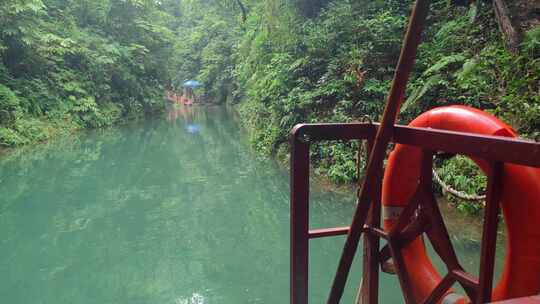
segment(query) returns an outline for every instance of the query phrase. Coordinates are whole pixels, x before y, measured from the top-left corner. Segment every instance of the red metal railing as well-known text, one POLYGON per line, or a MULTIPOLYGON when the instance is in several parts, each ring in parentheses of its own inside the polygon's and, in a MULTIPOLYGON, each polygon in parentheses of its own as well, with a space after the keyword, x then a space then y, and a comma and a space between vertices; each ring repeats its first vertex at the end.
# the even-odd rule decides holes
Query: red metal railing
POLYGON ((379 265, 392 258, 406 304, 414 303, 410 280, 405 270, 401 248, 425 232, 436 251, 446 265, 448 272, 422 303, 436 303, 456 281, 463 286, 472 302, 485 303, 491 300, 493 277, 496 233, 502 184, 503 164, 508 163, 536 167, 540 167, 540 144, 516 139, 393 125, 404 97, 409 76, 413 66, 431 1, 427 0, 416 0, 382 119, 381 124, 316 124, 298 125, 292 130, 290 139, 292 151, 291 170, 291 304, 308 304, 308 287, 309 239, 347 234, 345 243, 327 303, 334 304, 339 303, 362 233, 364 237, 364 270, 362 294, 362 303, 378 304, 378 287, 379 265), (479 279, 466 273, 460 265, 453 248, 431 189, 433 156, 435 152, 442 152, 466 155, 485 160, 488 165, 488 184, 482 243, 479 279), (365 179, 358 194, 357 207, 350 227, 309 230, 309 146, 311 142, 322 140, 367 140, 370 147, 365 179), (423 151, 420 180, 415 197, 402 212, 393 228, 389 232, 380 229, 382 172, 386 151, 390 142, 415 146, 423 151), (380 238, 387 240, 387 244, 380 250, 380 238))
MULTIPOLYGON (((362 298, 364 303, 374 304, 378 302, 378 288, 379 266, 392 257, 404 296, 405 303, 414 303, 411 286, 406 273, 399 249, 425 232, 436 251, 446 265, 448 272, 429 297, 422 303, 437 303, 449 288, 458 281, 463 287, 473 303, 485 303, 491 300, 494 266, 496 236, 499 212, 499 204, 502 186, 502 168, 504 163, 509 163, 540 168, 540 144, 518 139, 395 125, 392 128, 390 142, 415 146, 420 148, 424 151, 421 171, 420 184, 417 191, 417 197, 421 200, 412 200, 393 229, 387 233, 380 228, 382 170, 377 171, 373 178, 372 189, 368 190, 370 206, 360 215, 367 219, 361 231, 364 235, 364 258, 362 298), (465 155, 485 160, 489 164, 487 197, 482 239, 480 269, 478 278, 465 272, 458 261, 431 190, 432 184, 432 160, 435 152, 441 152, 465 155), (421 203, 424 214, 414 214, 421 203), (387 244, 380 249, 379 243, 381 238, 386 240, 387 244)), ((366 140, 372 146, 379 127, 379 124, 302 124, 295 127, 290 134, 291 154, 291 270, 290 276, 291 304, 308 304, 308 289, 309 239, 349 234, 349 227, 340 227, 309 230, 309 183, 310 163, 309 147, 312 142, 331 140, 366 140)), ((338 303, 345 283, 346 275, 334 281, 334 285, 338 285, 338 292, 333 292, 327 303, 338 303)), ((356 248, 344 247, 344 256, 350 257, 349 265, 355 254, 356 248)))

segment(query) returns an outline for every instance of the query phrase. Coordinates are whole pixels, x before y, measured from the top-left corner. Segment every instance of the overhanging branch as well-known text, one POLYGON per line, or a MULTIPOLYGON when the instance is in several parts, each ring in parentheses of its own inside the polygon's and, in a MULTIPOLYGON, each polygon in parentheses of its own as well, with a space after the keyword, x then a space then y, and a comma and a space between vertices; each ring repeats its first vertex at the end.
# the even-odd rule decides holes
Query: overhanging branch
POLYGON ((242 21, 245 22, 247 18, 247 13, 246 9, 244 5, 241 1, 242 0, 236 0, 237 3, 241 10, 242 14, 242 21))

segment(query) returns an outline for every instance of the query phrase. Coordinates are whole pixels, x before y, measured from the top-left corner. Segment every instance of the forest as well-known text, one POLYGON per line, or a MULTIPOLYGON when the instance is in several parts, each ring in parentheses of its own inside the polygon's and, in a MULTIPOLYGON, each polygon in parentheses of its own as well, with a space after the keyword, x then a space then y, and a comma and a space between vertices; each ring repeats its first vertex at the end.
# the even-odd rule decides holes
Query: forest
MULTIPOLYGON (((286 159, 288 153, 287 136, 293 125, 303 122, 350 122, 366 119, 379 120, 400 51, 401 43, 413 1, 392 0, 15 0, 4 0, 0 4, 0 147, 8 148, 38 142, 86 128, 100 128, 164 111, 164 90, 179 90, 184 80, 195 79, 202 83, 199 93, 207 100, 236 107, 255 150, 260 154, 286 159)), ((537 140, 540 136, 540 5, 537 1, 466 1, 434 0, 425 35, 400 117, 400 123, 407 123, 424 111, 441 105, 464 104, 489 111, 509 124, 523 137, 537 140), (510 33, 501 24, 500 3, 505 5, 514 32, 510 33)), ((350 183, 356 180, 355 143, 314 144, 312 154, 316 172, 336 183, 350 183)), ((486 179, 468 159, 457 157, 439 164, 439 172, 444 181, 470 193, 483 193, 486 179)), ((477 212, 481 205, 455 201, 459 209, 471 213, 477 212)))

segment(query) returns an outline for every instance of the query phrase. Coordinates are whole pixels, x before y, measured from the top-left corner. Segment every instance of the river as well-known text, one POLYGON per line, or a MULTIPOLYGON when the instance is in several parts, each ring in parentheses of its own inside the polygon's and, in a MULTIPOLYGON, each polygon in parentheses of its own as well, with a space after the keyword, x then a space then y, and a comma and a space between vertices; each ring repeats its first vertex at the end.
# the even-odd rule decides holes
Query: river
MULTIPOLYGON (((40 303, 55 304, 126 303, 200 304, 287 303, 289 295, 289 198, 288 172, 272 160, 259 157, 250 150, 246 138, 232 112, 224 107, 175 107, 163 116, 110 129, 87 132, 3 155, 0 161, 0 297, 3 303, 40 303)), ((311 244, 310 297, 312 303, 323 303, 330 286, 344 237, 313 240, 311 244)), ((349 223, 354 209, 354 199, 350 192, 330 191, 313 183, 311 218, 312 227, 342 226, 349 223)), ((450 225, 457 251, 467 270, 477 268, 479 257, 478 233, 476 228, 465 238, 463 231, 472 221, 460 219, 450 225)), ((383 275, 381 279, 382 303, 402 303, 399 287, 395 276, 383 275)), ((357 261, 345 297, 352 302, 360 276, 360 265, 357 261)), ((499 253, 498 268, 502 257, 499 253)))

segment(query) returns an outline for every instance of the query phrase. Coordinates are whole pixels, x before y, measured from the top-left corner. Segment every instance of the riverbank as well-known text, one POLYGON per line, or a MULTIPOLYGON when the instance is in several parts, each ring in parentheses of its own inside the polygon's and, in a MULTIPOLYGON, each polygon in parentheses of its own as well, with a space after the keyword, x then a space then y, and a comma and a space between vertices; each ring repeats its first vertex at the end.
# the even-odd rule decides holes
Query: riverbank
MULTIPOLYGON (((49 141, 71 136, 81 132, 92 130, 112 128, 142 119, 150 119, 165 112, 167 103, 163 100, 163 106, 154 107, 151 111, 145 112, 140 111, 121 116, 117 114, 114 119, 109 120, 106 124, 98 126, 91 126, 77 123, 73 118, 62 121, 50 121, 45 118, 42 118, 38 127, 34 126, 25 132, 33 135, 23 139, 17 138, 10 139, 0 136, 0 144, 3 143, 5 145, 0 145, 0 158, 13 152, 24 148, 28 146, 33 146, 43 144, 49 141), (12 144, 6 144, 6 138, 8 143, 12 144)), ((15 133, 11 132, 12 136, 17 136, 15 133)), ((35 117, 30 120, 36 121, 35 117)))
POLYGON ((56 136, 58 132, 72 132, 78 129, 106 127, 131 116, 154 111, 162 100, 165 86, 178 84, 176 77, 180 74, 174 63, 176 58, 176 43, 180 40, 176 32, 179 17, 175 8, 180 4, 170 6, 159 3, 144 4, 121 1, 89 2, 79 5, 73 5, 69 1, 39 0, 35 1, 0 1, 0 27, 6 29, 0 37, 0 123, 0 146, 16 146, 43 141, 56 136))

